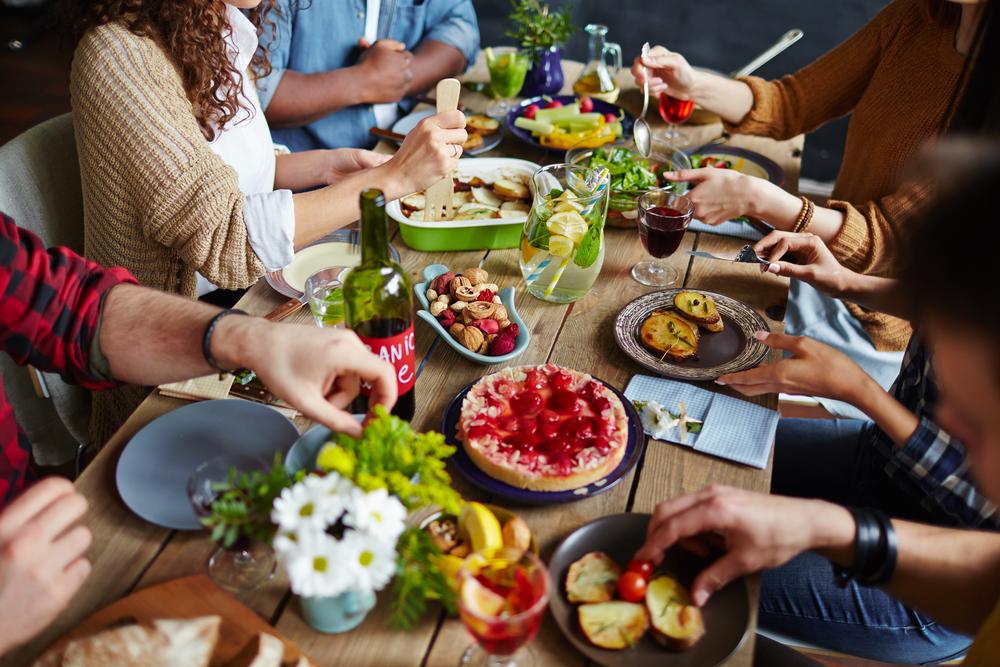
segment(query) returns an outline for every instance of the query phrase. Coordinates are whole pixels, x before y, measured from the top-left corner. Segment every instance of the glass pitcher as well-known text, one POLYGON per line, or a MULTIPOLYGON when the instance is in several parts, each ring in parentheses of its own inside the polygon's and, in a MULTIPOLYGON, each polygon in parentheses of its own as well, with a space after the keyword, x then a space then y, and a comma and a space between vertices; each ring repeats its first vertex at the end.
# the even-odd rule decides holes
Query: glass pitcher
POLYGON ((523 229, 520 246, 519 265, 529 293, 542 300, 557 303, 573 302, 584 296, 594 284, 603 264, 605 247, 603 230, 608 208, 610 174, 606 168, 595 169, 569 164, 558 164, 540 168, 532 177, 533 205, 523 229))
POLYGON ((607 26, 599 24, 588 24, 585 29, 589 36, 589 59, 580 77, 574 85, 574 93, 580 96, 587 96, 614 103, 620 94, 620 89, 614 79, 622 67, 622 51, 619 44, 606 41, 607 26), (607 62, 610 54, 612 63, 607 62))

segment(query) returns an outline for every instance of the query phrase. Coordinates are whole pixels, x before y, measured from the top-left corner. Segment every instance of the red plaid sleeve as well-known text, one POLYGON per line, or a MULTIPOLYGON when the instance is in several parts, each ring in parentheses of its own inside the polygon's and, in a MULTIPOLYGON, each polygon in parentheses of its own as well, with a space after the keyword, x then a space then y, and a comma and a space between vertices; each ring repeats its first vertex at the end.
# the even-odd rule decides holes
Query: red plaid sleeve
MULTIPOLYGON (((93 389, 103 389, 114 385, 92 373, 89 367, 89 354, 103 297, 114 285, 136 282, 129 272, 121 268, 106 269, 64 248, 47 249, 37 236, 18 227, 12 219, 0 212, 0 347, 19 364, 30 364, 42 370, 58 373, 68 381, 93 389)), ((27 442, 15 423, 13 412, 0 387, 0 508, 23 486, 29 453, 27 442)))

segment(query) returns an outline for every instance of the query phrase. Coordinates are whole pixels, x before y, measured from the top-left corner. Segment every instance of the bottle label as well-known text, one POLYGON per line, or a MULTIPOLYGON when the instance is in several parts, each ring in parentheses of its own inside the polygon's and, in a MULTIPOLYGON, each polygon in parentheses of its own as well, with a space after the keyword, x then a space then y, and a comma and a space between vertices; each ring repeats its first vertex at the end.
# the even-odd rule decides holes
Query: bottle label
MULTIPOLYGON (((412 389, 415 382, 416 365, 415 360, 415 338, 412 324, 406 331, 395 336, 384 338, 373 338, 359 337, 368 350, 393 366, 396 371, 398 395, 403 395, 412 389)), ((361 393, 366 396, 370 394, 370 385, 362 382, 361 393)))

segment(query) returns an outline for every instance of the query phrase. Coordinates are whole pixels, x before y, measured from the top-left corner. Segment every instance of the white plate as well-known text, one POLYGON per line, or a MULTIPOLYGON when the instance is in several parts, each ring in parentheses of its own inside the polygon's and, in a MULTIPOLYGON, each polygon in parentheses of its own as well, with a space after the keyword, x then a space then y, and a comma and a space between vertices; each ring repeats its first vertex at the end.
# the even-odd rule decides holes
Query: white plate
MULTIPOLYGON (((491 183, 506 174, 526 174, 531 177, 540 167, 538 164, 524 160, 509 158, 477 158, 459 161, 457 172, 459 179, 468 179, 476 176, 491 183)), ((402 212, 399 200, 394 200, 386 206, 387 215, 398 222, 412 227, 440 229, 444 225, 459 225, 463 227, 486 227, 496 225, 523 224, 528 218, 528 212, 518 217, 471 220, 453 220, 429 222, 407 218, 402 212)))
MULTIPOLYGON (((423 119, 435 114, 436 110, 432 108, 427 108, 413 112, 397 120, 391 129, 391 131, 405 136, 423 119)), ((494 133, 483 135, 483 144, 471 150, 465 151, 464 155, 471 156, 476 156, 493 149, 500 143, 503 137, 503 125, 501 124, 500 128, 494 133)))

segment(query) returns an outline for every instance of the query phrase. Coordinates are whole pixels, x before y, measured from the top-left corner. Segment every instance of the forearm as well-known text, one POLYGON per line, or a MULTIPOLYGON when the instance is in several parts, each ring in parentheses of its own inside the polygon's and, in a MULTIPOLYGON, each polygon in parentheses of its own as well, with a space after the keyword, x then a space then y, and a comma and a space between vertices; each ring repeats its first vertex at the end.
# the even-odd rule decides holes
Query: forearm
POLYGON ((855 383, 856 388, 854 396, 849 401, 873 420, 877 425, 893 442, 898 447, 902 447, 910 440, 920 423, 919 418, 887 392, 873 379, 865 374, 864 382, 855 383))
MULTIPOLYGON (((748 214, 754 217, 765 221, 776 229, 783 231, 792 231, 799 218, 803 205, 802 199, 763 179, 747 176, 750 186, 749 207, 748 214)), ((820 237, 828 245, 840 230, 845 216, 838 210, 816 206, 807 231, 820 237)))
POLYGON ((913 314, 900 288, 898 279, 861 274, 853 271, 845 270, 844 287, 835 295, 839 298, 860 304, 872 310, 909 320, 913 314))
POLYGON ((307 74, 290 70, 285 71, 271 100, 266 109, 266 116, 272 128, 296 127, 310 123, 346 107, 364 103, 363 82, 357 66, 340 68, 326 72, 307 74))
POLYGON ((742 121, 752 108, 754 100, 753 93, 750 87, 744 82, 714 74, 695 70, 694 81, 691 97, 696 103, 707 110, 717 114, 726 121, 732 124, 736 124, 742 121))
POLYGON ((276 155, 274 189, 289 189, 293 191, 299 191, 325 184, 328 170, 329 151, 320 149, 276 155))
POLYGON ((463 72, 466 66, 465 58, 459 50, 448 44, 432 40, 425 40, 416 47, 410 67, 412 78, 407 86, 407 95, 419 94, 430 89, 440 81, 445 78, 456 76, 463 72))

